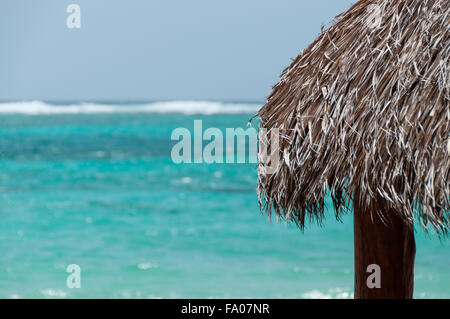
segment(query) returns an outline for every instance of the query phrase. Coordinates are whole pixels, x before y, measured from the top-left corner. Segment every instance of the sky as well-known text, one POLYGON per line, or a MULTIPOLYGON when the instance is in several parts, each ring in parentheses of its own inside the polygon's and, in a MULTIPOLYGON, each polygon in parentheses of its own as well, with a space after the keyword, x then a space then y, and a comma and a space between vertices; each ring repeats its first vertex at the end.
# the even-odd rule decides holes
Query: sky
POLYGON ((355 0, 221 0, 114 0, 0 0, 0 101, 29 100, 60 101, 125 101, 189 100, 264 101, 283 70, 304 48, 318 36, 322 25, 328 26, 336 15, 348 9, 355 0), (74 3, 81 7, 81 28, 67 28, 67 6, 74 3))

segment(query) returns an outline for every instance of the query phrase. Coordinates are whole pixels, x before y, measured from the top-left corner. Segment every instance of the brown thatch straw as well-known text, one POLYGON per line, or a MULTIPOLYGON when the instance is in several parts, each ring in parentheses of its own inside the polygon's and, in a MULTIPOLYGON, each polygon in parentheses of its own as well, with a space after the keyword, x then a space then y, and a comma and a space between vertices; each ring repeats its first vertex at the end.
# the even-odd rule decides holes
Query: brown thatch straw
POLYGON ((387 202, 387 210, 393 210, 411 226, 416 218, 427 229, 431 226, 440 233, 449 231, 449 173, 450 169, 449 104, 450 0, 361 0, 344 13, 285 69, 280 80, 257 115, 261 118, 260 128, 278 128, 281 134, 279 154, 281 161, 273 174, 265 174, 266 165, 260 160, 258 188, 260 202, 269 213, 273 206, 278 216, 295 221, 300 227, 304 226, 305 218, 321 221, 324 215, 324 202, 327 192, 331 195, 337 215, 346 210, 350 200, 355 199, 376 213, 376 199, 381 198, 387 202))

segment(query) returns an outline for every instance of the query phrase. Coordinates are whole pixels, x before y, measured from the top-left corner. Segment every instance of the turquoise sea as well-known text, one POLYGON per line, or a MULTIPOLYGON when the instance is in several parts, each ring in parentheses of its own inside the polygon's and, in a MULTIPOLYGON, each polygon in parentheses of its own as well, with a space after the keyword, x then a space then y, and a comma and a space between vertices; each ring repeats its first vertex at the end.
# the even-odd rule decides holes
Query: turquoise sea
MULTIPOLYGON (((174 143, 170 138, 172 130, 178 127, 193 129, 193 120, 203 120, 203 128, 244 128, 258 104, 195 102, 178 102, 131 105, 96 104, 75 104, 56 106, 40 102, 0 103, 0 298, 310 298, 351 298, 353 291, 353 250, 352 217, 347 215, 342 223, 335 220, 331 210, 324 226, 309 225, 303 233, 295 227, 260 214, 256 193, 256 164, 173 164, 170 155, 174 143), (66 268, 70 263, 81 266, 81 288, 68 289, 66 285, 66 268)), ((415 276, 415 298, 450 298, 450 261, 449 242, 418 231, 415 276)))

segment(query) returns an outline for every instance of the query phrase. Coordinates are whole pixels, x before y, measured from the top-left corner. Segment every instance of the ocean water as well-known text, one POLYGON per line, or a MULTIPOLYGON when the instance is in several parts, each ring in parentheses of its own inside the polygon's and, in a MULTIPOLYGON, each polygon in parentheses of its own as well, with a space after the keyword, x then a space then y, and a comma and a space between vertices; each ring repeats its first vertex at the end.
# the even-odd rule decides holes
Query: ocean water
MULTIPOLYGON (((40 102, 0 103, 0 298, 351 298, 353 293, 353 237, 351 216, 345 216, 342 223, 335 221, 332 210, 323 226, 309 225, 303 234, 295 227, 260 214, 256 193, 256 164, 174 164, 169 155, 175 142, 170 140, 172 130, 178 127, 193 129, 193 120, 202 120, 204 128, 244 128, 258 104, 230 104, 206 102, 169 102, 134 105, 76 104, 57 106, 40 102), (66 266, 77 263, 81 268, 81 289, 68 289, 66 266)), ((416 234, 417 248, 415 275, 415 298, 450 298, 450 257, 448 240, 441 241, 435 236, 426 236, 420 231, 416 234)))

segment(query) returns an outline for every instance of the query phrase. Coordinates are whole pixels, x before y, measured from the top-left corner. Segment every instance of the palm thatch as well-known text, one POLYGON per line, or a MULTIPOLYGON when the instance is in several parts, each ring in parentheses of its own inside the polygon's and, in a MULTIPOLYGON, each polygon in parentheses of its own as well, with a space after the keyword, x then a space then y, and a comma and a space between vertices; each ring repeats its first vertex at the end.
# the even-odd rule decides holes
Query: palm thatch
POLYGON ((332 25, 327 29, 284 70, 279 83, 275 86, 266 103, 257 114, 261 118, 260 129, 279 129, 281 138, 276 156, 282 160, 273 172, 266 173, 268 159, 260 160, 258 171, 258 191, 261 207, 269 212, 274 209, 277 215, 294 221, 302 228, 306 219, 321 221, 324 216, 325 196, 330 193, 338 217, 347 210, 349 202, 355 199, 367 209, 379 213, 377 199, 387 202, 386 211, 393 211, 411 226, 417 219, 426 229, 433 228, 440 233, 449 231, 449 173, 450 169, 449 106, 450 0, 360 0, 346 12, 338 16, 332 25))

